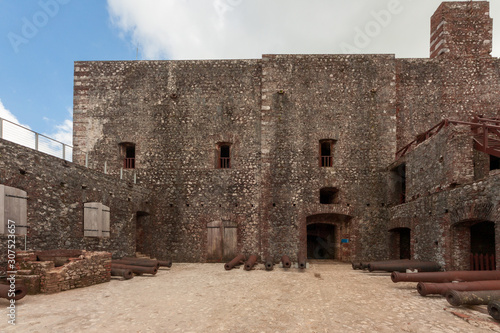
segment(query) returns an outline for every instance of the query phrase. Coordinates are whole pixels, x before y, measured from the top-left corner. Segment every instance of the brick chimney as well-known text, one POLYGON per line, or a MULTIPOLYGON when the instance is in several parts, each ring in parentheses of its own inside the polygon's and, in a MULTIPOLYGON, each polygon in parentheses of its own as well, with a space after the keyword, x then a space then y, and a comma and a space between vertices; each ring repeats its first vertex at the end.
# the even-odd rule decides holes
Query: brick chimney
POLYGON ((443 2, 436 11, 431 19, 430 57, 434 58, 442 56, 467 57, 484 57, 489 56, 492 50, 492 35, 493 23, 489 13, 489 2, 485 1, 469 1, 461 2, 456 1, 452 2, 443 2))

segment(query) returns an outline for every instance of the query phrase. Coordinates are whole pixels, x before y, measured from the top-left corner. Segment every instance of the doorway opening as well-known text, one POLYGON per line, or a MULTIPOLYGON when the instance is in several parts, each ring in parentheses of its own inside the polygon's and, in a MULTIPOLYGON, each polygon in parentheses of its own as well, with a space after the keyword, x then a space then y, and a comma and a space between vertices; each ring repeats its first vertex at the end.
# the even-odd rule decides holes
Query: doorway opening
POLYGON ((138 252, 144 254, 148 254, 149 249, 146 248, 145 233, 145 227, 146 229, 149 223, 150 216, 147 212, 139 211, 136 214, 136 252, 138 252))
POLYGON ((311 224, 307 226, 307 255, 308 259, 335 259, 335 254, 336 226, 329 224, 317 223, 315 224, 311 224))
POLYGON ((392 257, 395 259, 411 259, 411 228, 396 228, 391 230, 391 243, 392 257))

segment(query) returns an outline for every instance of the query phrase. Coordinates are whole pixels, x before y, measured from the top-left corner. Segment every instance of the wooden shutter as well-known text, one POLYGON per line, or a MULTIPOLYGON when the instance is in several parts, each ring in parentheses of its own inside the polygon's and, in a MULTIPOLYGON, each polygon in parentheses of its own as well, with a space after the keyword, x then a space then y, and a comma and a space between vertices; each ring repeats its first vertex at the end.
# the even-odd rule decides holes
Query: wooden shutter
POLYGON ((102 204, 94 202, 92 203, 84 203, 84 236, 89 237, 102 237, 102 204))
POLYGON ((102 205, 102 237, 106 238, 110 237, 110 208, 106 206, 102 205))
POLYGON ((7 234, 8 232, 7 228, 9 220, 13 221, 15 225, 15 234, 20 235, 26 235, 28 226, 27 221, 27 193, 24 191, 16 188, 3 185, 0 185, 0 234, 7 234))

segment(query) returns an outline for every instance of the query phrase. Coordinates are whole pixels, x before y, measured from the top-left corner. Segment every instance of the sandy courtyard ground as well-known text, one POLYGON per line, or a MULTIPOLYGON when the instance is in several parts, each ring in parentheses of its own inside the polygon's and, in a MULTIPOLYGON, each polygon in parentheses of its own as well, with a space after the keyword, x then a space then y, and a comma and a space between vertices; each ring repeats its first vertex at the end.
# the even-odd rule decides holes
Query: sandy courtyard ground
POLYGON ((268 272, 261 266, 250 272, 239 269, 225 271, 222 264, 174 264, 170 270, 161 269, 155 277, 139 276, 127 281, 113 278, 110 283, 48 295, 28 296, 17 302, 17 326, 10 326, 7 322, 7 300, 0 298, 0 332, 233 332, 432 332, 500 332, 500 326, 488 316, 485 306, 470 308, 453 308, 443 297, 422 297, 416 292, 415 283, 392 283, 388 274, 353 271, 349 265, 336 263, 312 263, 308 269, 302 272, 294 268, 286 271, 276 266, 274 271, 268 272))

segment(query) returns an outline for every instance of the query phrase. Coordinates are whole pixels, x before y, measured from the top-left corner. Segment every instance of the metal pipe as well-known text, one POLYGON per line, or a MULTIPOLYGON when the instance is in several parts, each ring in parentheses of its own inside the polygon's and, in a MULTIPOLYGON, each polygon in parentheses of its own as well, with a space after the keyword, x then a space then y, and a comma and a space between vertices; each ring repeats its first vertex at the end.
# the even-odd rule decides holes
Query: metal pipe
POLYGON ((256 263, 258 259, 257 255, 250 255, 248 260, 245 263, 245 270, 249 271, 253 268, 256 263))
POLYGON ((131 270, 129 269, 112 268, 111 271, 111 276, 120 276, 124 278, 126 280, 131 279, 133 278, 133 274, 131 270))
POLYGON ((265 263, 265 267, 267 271, 269 271, 273 270, 274 266, 274 261, 272 256, 267 256, 269 257, 266 257, 265 263))
POLYGON ((486 305, 490 302, 496 300, 500 300, 500 290, 476 291, 464 291, 448 290, 444 295, 449 303, 454 306, 469 305, 486 305))
POLYGON ((291 262, 288 256, 287 255, 283 255, 281 259, 281 261, 284 269, 285 268, 290 268, 291 266, 291 262))
POLYGON ((111 268, 129 269, 130 270, 135 274, 150 274, 154 275, 157 273, 158 269, 155 267, 136 266, 132 265, 128 265, 113 263, 113 261, 111 264, 111 268))
POLYGON ((490 315, 492 317, 497 320, 500 320, 500 301, 491 301, 488 305, 488 312, 490 315))
POLYGON ((500 290, 500 280, 491 280, 487 281, 462 282, 452 283, 436 283, 418 282, 417 289, 420 295, 425 296, 433 294, 439 294, 444 295, 448 290, 465 291, 488 290, 500 290))
POLYGON ((401 282, 429 282, 440 283, 458 281, 464 282, 492 280, 500 280, 500 271, 449 271, 445 272, 435 272, 413 273, 391 272, 391 278, 394 283, 401 282))
POLYGON ((230 270, 235 267, 235 266, 240 264, 244 262, 245 260, 245 256, 242 254, 238 254, 234 259, 229 262, 225 264, 224 268, 226 269, 224 270, 230 270))
POLYGON ((420 272, 435 272, 440 270, 441 266, 436 262, 424 261, 412 260, 408 260, 403 263, 388 263, 382 264, 371 263, 368 265, 368 269, 370 272, 377 271, 384 271, 391 272, 395 271, 402 272, 406 272, 406 270, 416 270, 420 272))
POLYGON ((306 269, 307 265, 307 259, 304 253, 299 252, 297 256, 298 258, 298 268, 301 269, 306 269))

